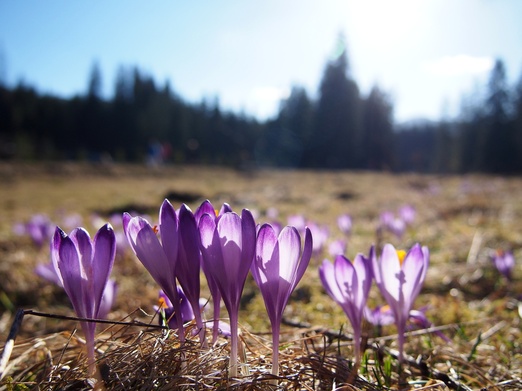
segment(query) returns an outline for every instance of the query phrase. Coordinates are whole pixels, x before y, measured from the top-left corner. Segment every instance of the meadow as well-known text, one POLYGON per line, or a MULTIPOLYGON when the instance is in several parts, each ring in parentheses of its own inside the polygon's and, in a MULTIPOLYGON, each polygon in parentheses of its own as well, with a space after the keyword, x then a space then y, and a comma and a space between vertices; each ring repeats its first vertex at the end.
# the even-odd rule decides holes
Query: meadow
MULTIPOLYGON (((120 232, 122 212, 145 216, 153 223, 157 223, 160 204, 167 198, 176 209, 184 202, 194 211, 206 198, 217 208, 227 202, 234 211, 251 210, 257 223, 278 221, 284 225, 296 214, 329 232, 324 244, 312 258, 285 311, 281 333, 279 386, 270 382, 270 326, 259 290, 249 275, 243 294, 239 316, 241 335, 241 377, 227 380, 228 339, 220 338, 212 350, 200 350, 196 338, 181 346, 174 332, 148 326, 159 322, 153 306, 158 304, 158 286, 125 242, 117 255, 111 276, 118 285, 116 300, 108 319, 123 324, 99 324, 96 338, 102 389, 225 389, 368 390, 389 389, 452 390, 522 390, 522 178, 515 177, 399 174, 356 171, 231 170, 223 168, 188 166, 147 167, 138 165, 36 164, 1 164, 0 174, 0 350, 4 345, 18 308, 72 318, 75 314, 63 289, 34 274, 35 266, 50 262, 48 241, 39 247, 26 235, 14 232, 16 224, 27 222, 36 214, 43 214, 69 233, 71 221, 81 223, 92 235, 108 220, 120 232), (406 335, 405 362, 397 364, 397 330, 393 324, 377 327, 365 321, 363 331, 363 356, 360 367, 353 366, 352 329, 345 314, 324 291, 317 270, 324 258, 333 260, 328 247, 337 238, 347 240, 346 256, 353 261, 357 253, 367 254, 373 244, 380 250, 386 242, 408 251, 416 242, 428 247, 431 259, 426 279, 413 308, 424 311, 431 324, 427 329, 413 326, 406 335), (389 230, 378 230, 382 212, 396 213, 405 205, 413 206, 416 216, 401 235, 389 230), (516 262, 510 280, 501 274, 491 260, 496 251, 513 251, 516 262), (349 233, 342 232, 336 222, 340 214, 350 214, 354 225, 349 233)), ((0 390, 91 389, 92 381, 86 376, 82 334, 77 321, 67 318, 58 319, 27 313, 18 332, 15 346, 0 384, 0 390)), ((368 303, 370 308, 386 303, 376 287, 372 286, 368 303)), ((210 299, 210 293, 202 276, 202 299, 210 299)))

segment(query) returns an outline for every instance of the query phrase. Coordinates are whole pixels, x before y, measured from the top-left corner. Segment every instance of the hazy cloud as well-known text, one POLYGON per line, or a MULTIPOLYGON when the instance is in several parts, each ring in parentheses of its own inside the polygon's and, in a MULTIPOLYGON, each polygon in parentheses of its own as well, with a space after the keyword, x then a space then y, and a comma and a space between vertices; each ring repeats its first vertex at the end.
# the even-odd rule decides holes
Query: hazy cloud
POLYGON ((428 72, 436 75, 447 76, 478 74, 490 71, 494 64, 494 58, 490 57, 477 57, 466 55, 457 55, 455 56, 446 56, 430 62, 425 63, 424 68, 428 72))

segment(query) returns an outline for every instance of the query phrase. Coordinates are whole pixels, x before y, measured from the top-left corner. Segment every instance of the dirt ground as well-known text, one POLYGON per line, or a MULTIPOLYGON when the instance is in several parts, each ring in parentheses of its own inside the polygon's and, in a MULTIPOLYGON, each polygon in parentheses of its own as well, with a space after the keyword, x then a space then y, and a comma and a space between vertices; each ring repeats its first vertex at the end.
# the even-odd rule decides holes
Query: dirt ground
MULTIPOLYGON (((316 254, 286 309, 281 344, 284 389, 312 389, 342 383, 340 367, 329 365, 342 355, 349 368, 351 356, 350 325, 345 315, 326 294, 320 284, 317 268, 324 258, 332 259, 327 246, 336 239, 347 240, 346 256, 352 260, 357 253, 367 254, 371 245, 389 243, 406 250, 417 242, 430 249, 430 266, 425 284, 414 307, 418 309, 425 307, 428 319, 450 339, 449 343, 432 333, 418 330, 407 337, 406 352, 410 360, 400 373, 396 366, 396 331, 393 325, 377 330, 369 324, 364 325, 367 359, 359 370, 359 378, 351 377, 351 389, 413 388, 420 389, 522 389, 522 281, 522 178, 483 176, 446 176, 336 171, 249 170, 239 171, 210 167, 172 166, 153 169, 139 165, 35 164, 2 164, 0 171, 0 349, 7 338, 16 309, 21 308, 61 315, 74 316, 70 304, 62 289, 37 276, 33 268, 49 261, 48 241, 38 248, 28 236, 14 233, 15 224, 27 222, 34 214, 43 214, 69 232, 68 223, 74 218, 93 235, 104 222, 110 221, 116 231, 121 230, 121 214, 126 211, 145 216, 155 224, 161 203, 166 197, 176 207, 185 202, 193 211, 207 198, 218 208, 226 201, 236 212, 246 207, 253 212, 258 223, 277 221, 286 226, 290 216, 303 215, 307 221, 327 229, 328 233, 324 247, 316 254), (381 212, 396 212, 404 205, 414 206, 416 217, 401 237, 388 231, 377 234, 381 212), (499 249, 514 251, 516 265, 510 281, 502 277, 491 261, 491 255, 499 249), (337 216, 349 213, 354 223, 351 233, 345 234, 337 227, 337 216), (334 338, 337 333, 347 338, 334 338)), ((158 287, 124 242, 111 275, 118 283, 118 295, 109 319, 150 322, 158 296, 158 287)), ((270 327, 259 291, 250 277, 244 291, 240 316, 246 359, 250 364, 250 374, 233 387, 244 389, 266 386, 255 381, 270 353, 270 327)), ((77 353, 72 346, 70 356, 64 353, 64 333, 72 333, 78 325, 76 321, 52 319, 26 314, 11 361, 21 357, 39 341, 46 341, 49 352, 62 351, 63 360, 77 363, 77 353)), ((0 382, 0 391, 22 385, 36 389, 53 389, 52 382, 44 383, 38 376, 46 359, 45 353, 30 353, 31 370, 19 363, 10 367, 9 381, 0 382)), ((126 330, 108 336, 106 343, 131 339, 138 332, 126 330)), ((369 300, 370 307, 385 303, 374 285, 369 300)), ((201 297, 211 299, 203 276, 201 297)), ((149 389, 173 389, 172 377, 170 386, 157 384, 149 389)), ((219 389, 217 380, 207 380, 210 388, 219 389)), ((114 383, 106 382, 109 389, 118 389, 114 383)), ((83 371, 74 375, 81 379, 83 371)))

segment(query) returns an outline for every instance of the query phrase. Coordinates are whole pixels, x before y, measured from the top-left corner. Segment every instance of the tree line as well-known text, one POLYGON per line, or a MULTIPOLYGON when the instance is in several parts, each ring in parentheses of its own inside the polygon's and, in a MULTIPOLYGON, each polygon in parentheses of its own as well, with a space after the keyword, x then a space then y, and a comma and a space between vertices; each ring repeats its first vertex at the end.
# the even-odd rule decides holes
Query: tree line
POLYGON ((337 57, 327 62, 322 76, 317 100, 311 99, 304 87, 294 86, 288 98, 282 101, 276 118, 262 122, 243 113, 234 113, 221 109, 218 99, 205 99, 198 103, 188 103, 171 88, 168 82, 162 85, 137 68, 121 67, 116 78, 112 99, 102 98, 102 74, 95 63, 89 75, 86 93, 67 99, 41 94, 32 87, 23 83, 11 88, 0 84, 0 160, 64 160, 140 162, 157 156, 161 162, 222 165, 240 168, 250 166, 325 169, 361 169, 428 172, 473 172, 522 173, 522 79, 513 87, 508 85, 503 61, 499 59, 492 70, 483 97, 477 97, 463 106, 459 119, 398 125, 393 122, 393 103, 389 95, 376 85, 364 97, 351 74, 346 51, 342 51, 337 57))

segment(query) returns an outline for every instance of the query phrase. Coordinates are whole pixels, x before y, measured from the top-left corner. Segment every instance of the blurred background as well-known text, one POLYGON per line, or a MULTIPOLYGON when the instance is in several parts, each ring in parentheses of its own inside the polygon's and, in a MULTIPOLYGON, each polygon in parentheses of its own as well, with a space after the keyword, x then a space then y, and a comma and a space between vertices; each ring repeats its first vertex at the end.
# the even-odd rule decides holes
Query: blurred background
POLYGON ((246 168, 267 167, 339 169, 361 169, 447 173, 475 172, 522 173, 522 2, 508 0, 346 1, 325 0, 244 2, 236 0, 220 2, 141 2, 132 0, 78 2, 29 0, 22 2, 6 1, 0 2, 0 159, 11 161, 43 161, 140 162, 153 166, 188 163, 246 168))

